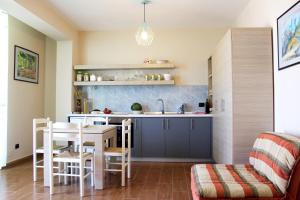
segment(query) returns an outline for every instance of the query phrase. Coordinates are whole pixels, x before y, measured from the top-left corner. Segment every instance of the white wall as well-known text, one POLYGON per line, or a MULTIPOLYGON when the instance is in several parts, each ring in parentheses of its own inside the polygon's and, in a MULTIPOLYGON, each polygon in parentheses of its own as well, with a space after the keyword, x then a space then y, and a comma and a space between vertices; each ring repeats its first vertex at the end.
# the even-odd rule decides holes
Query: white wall
POLYGON ((9 17, 9 55, 8 98, 8 141, 7 145, 8 153, 8 157, 7 161, 10 162, 32 154, 32 119, 35 117, 43 117, 44 113, 44 81, 45 59, 45 36, 39 32, 26 25, 13 17, 9 17), (39 84, 28 83, 14 80, 14 45, 18 45, 22 47, 26 48, 39 54, 39 84), (18 143, 20 144, 20 148, 15 151, 14 146, 18 143))
POLYGON ((275 131, 285 132, 293 134, 300 135, 299 117, 300 109, 300 104, 299 106, 300 98, 299 88, 300 82, 300 65, 293 66, 284 70, 278 71, 277 52, 277 18, 293 5, 298 0, 251 0, 247 6, 238 18, 235 25, 238 27, 273 27, 274 60, 274 71, 275 93, 275 131))
POLYGON ((72 49, 73 45, 72 41, 58 41, 57 44, 57 58, 56 63, 57 67, 56 74, 56 120, 59 121, 66 121, 67 119, 67 115, 71 113, 72 109, 73 101, 73 88, 72 86, 73 77, 72 58, 73 60, 72 49))
POLYGON ((207 84, 207 60, 217 43, 225 33, 225 29, 154 29, 155 37, 151 46, 147 47, 138 46, 135 40, 135 30, 108 31, 96 32, 80 32, 79 45, 80 64, 119 64, 143 63, 145 58, 154 59, 167 59, 173 61, 176 66, 175 75, 176 84, 193 85, 207 84))
POLYGON ((46 117, 50 117, 50 119, 55 121, 56 115, 56 60, 57 46, 56 41, 48 37, 46 37, 45 46, 45 91, 44 106, 45 104, 44 112, 44 116, 46 117))

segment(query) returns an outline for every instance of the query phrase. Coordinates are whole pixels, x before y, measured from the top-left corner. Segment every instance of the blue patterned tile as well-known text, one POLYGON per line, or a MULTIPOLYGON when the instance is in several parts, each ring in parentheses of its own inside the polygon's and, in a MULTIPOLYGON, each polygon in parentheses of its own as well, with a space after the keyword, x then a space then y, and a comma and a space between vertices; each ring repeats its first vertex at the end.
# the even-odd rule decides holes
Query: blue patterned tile
POLYGON ((165 111, 176 112, 178 107, 184 102, 186 110, 188 112, 197 110, 199 102, 205 102, 208 95, 208 89, 207 85, 200 85, 198 86, 107 86, 85 87, 83 89, 83 94, 91 100, 93 108, 97 108, 102 110, 106 107, 110 108, 112 111, 121 112, 130 112, 130 107, 132 103, 137 102, 141 103, 143 107, 143 111, 160 111, 160 103, 156 102, 158 98, 162 98, 165 103, 165 111))

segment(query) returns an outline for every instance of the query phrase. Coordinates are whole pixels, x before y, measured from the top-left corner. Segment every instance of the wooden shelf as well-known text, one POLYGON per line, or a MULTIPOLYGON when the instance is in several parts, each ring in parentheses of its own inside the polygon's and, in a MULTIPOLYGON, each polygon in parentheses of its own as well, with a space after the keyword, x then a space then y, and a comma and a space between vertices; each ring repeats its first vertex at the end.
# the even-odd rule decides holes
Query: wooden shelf
POLYGON ((128 86, 133 85, 174 85, 175 83, 175 81, 173 80, 168 81, 164 80, 160 81, 111 81, 87 82, 74 82, 74 85, 77 86, 119 86, 124 85, 128 86))
POLYGON ((173 63, 167 63, 165 64, 111 64, 93 65, 76 65, 74 66, 74 70, 111 70, 134 69, 174 69, 175 67, 173 63))

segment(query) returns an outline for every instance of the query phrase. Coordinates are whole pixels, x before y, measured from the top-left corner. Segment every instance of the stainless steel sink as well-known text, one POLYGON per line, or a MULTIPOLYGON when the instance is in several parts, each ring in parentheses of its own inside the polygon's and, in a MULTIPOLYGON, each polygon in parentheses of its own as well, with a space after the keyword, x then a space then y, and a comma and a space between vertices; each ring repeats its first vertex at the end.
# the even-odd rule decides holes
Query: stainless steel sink
POLYGON ((142 114, 146 115, 171 115, 178 114, 175 112, 166 112, 163 114, 161 113, 163 112, 145 112, 142 114))

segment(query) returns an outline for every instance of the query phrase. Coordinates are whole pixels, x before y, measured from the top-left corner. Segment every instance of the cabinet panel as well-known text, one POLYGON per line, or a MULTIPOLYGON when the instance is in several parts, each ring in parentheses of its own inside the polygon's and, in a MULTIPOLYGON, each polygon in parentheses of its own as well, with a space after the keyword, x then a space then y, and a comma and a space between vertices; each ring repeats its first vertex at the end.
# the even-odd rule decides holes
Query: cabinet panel
POLYGON ((164 119, 162 118, 142 118, 141 129, 142 133, 141 148, 142 156, 145 157, 164 157, 165 155, 165 148, 164 127, 164 119))
POLYGON ((166 144, 166 157, 181 158, 185 158, 189 157, 189 131, 190 127, 189 118, 166 118, 165 120, 166 124, 165 128, 166 128, 165 132, 166 144))
POLYGON ((212 141, 211 134, 211 118, 190 118, 191 131, 190 132, 190 157, 193 158, 208 158, 206 159, 212 158, 212 144, 211 139, 212 141))
POLYGON ((132 156, 135 157, 141 157, 141 140, 142 136, 141 127, 141 119, 139 118, 132 118, 133 127, 132 127, 134 135, 133 137, 134 141, 134 146, 132 150, 132 156))

